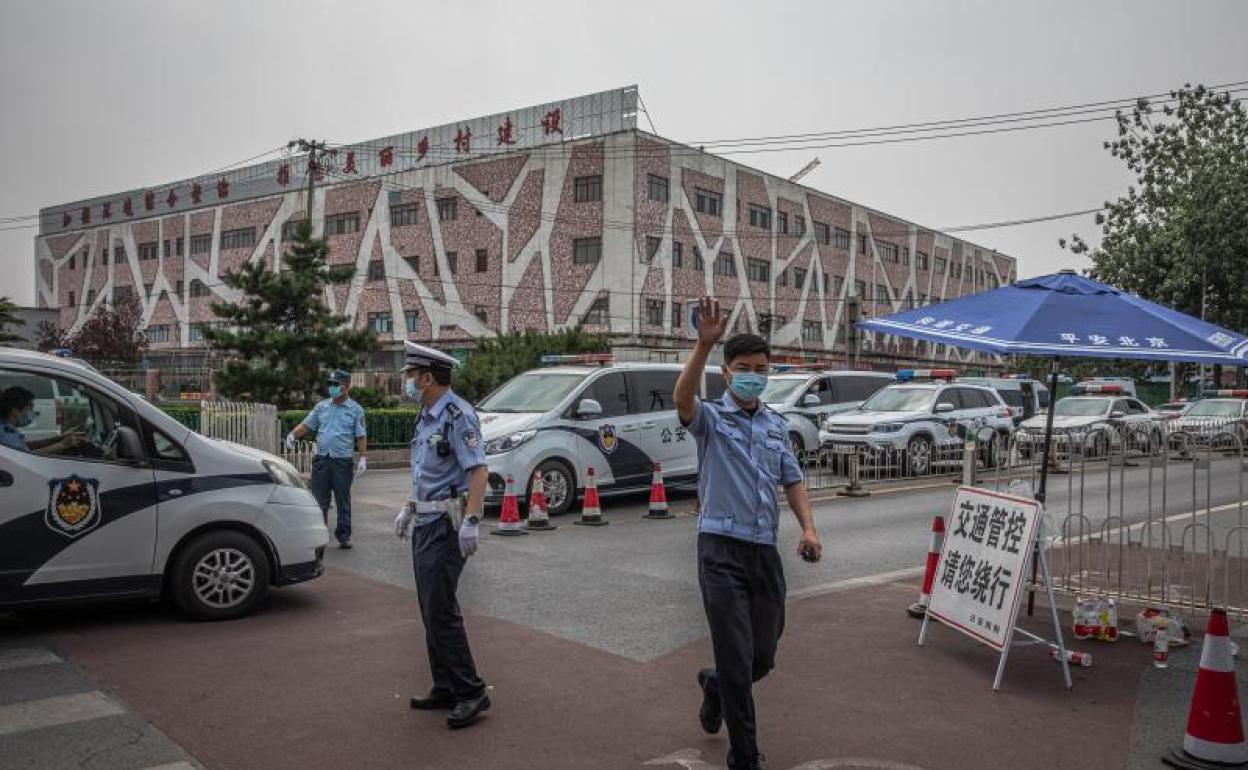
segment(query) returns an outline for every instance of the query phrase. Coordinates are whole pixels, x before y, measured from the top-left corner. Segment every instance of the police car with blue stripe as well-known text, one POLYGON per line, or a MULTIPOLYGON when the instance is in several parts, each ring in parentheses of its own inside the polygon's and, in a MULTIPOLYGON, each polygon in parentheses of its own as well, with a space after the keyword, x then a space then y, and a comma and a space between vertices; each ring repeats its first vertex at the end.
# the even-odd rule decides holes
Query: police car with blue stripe
POLYGON ((866 371, 820 371, 778 362, 773 367, 776 373, 770 375, 760 400, 786 419, 788 438, 796 457, 800 458, 819 449, 819 428, 830 415, 855 410, 869 397, 895 380, 892 374, 866 371))
POLYGON ((0 347, 0 566, 0 607, 20 607, 43 602, 114 597, 171 597, 184 612, 205 621, 238 617, 256 608, 268 589, 319 577, 328 534, 319 508, 292 465, 271 454, 199 435, 103 375, 69 359, 0 347), (22 429, 37 425, 42 433, 27 436, 22 429), (35 394, 52 394, 52 404, 35 394))

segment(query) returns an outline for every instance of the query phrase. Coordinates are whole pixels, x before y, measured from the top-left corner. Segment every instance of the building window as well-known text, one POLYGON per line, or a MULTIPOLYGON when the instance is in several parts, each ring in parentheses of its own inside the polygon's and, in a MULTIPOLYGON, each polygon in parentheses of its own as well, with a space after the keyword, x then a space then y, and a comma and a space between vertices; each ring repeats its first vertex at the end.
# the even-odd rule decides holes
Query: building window
POLYGON ((590 264, 595 264, 601 259, 602 249, 601 237, 591 237, 587 238, 578 238, 573 240, 573 263, 585 265, 590 264))
POLYGON ((147 242, 138 244, 138 252, 140 261, 153 260, 158 259, 158 244, 155 242, 147 242))
POLYGON ((390 207, 390 226, 395 227, 408 226, 417 224, 418 210, 418 204, 414 203, 410 203, 390 207))
POLYGON ((722 216, 722 196, 720 193, 700 188, 695 188, 695 210, 699 213, 704 213, 713 216, 722 216))
POLYGON ((848 250, 851 244, 851 233, 847 230, 838 227, 834 229, 833 236, 833 244, 836 248, 848 250))
POLYGON ((190 241, 190 254, 193 255, 210 253, 212 244, 212 234, 204 234, 202 235, 192 235, 190 241))
POLYGON ((71 254, 68 261, 67 269, 74 270, 75 266, 76 254, 71 254))
POLYGON ((747 276, 749 281, 768 282, 770 279, 770 264, 765 261, 751 258, 747 260, 747 276))
POLYGON ((694 263, 694 267, 697 272, 705 272, 705 268, 703 256, 699 248, 695 245, 693 248, 694 263))
POLYGON ((359 231, 359 216, 358 212, 349 212, 326 217, 325 222, 325 235, 330 236, 353 233, 359 231))
POLYGON ((865 298, 866 292, 866 285, 864 280, 855 280, 854 285, 855 290, 854 295, 859 298, 865 298))
POLYGON ((580 203, 587 202, 602 201, 602 178, 600 174, 590 176, 578 177, 574 179, 574 202, 580 203))
POLYGON ((147 326, 146 333, 146 338, 149 343, 165 343, 169 341, 170 337, 170 329, 168 325, 147 326))
POLYGON ((131 298, 132 294, 132 288, 129 286, 119 286, 114 288, 113 295, 113 303, 118 304, 131 298))
POLYGON ((406 310, 404 315, 406 328, 409 334, 413 332, 419 327, 419 310, 406 310))
POLYGON ((957 279, 961 279, 962 269, 962 264, 955 262, 951 264, 951 277, 957 279))
POLYGON ((476 305, 474 308, 474 315, 478 320, 484 324, 488 324, 488 312, 484 305, 476 305))
POLYGON ((806 221, 803 215, 795 215, 795 223, 796 233, 799 237, 805 235, 807 230, 806 221))
POLYGON ((661 238, 653 236, 647 236, 645 246, 641 258, 642 264, 651 264, 661 245, 661 238))
MULTIPOLYGON (((284 242, 294 241, 299 228, 305 220, 303 219, 292 219, 282 224, 281 239, 284 242)), ((192 245, 192 251, 194 254, 194 246, 192 245)))
POLYGON ((901 264, 905 266, 909 266, 910 262, 910 253, 909 248, 903 246, 901 250, 901 264))
POLYGON ((653 299, 646 299, 646 324, 653 326, 661 326, 663 321, 663 316, 664 304, 663 300, 653 299))
POLYGON ((95 301, 97 294, 96 289, 92 288, 88 290, 86 304, 88 308, 93 305, 95 301))
POLYGON ((184 242, 184 237, 178 237, 173 243, 175 251, 170 252, 171 241, 167 239, 163 242, 163 253, 165 258, 168 258, 172 256, 183 256, 184 242))
POLYGON ((668 202, 670 197, 669 188, 669 178, 652 174, 648 176, 648 196, 650 200, 662 202, 668 202))
POLYGON ((821 342, 823 338, 822 327, 819 321, 815 320, 803 320, 801 331, 801 338, 803 342, 821 342))
POLYGON ((682 243, 678 241, 674 241, 672 245, 672 266, 675 268, 683 267, 683 247, 682 243))
POLYGON ((733 277, 737 275, 735 259, 733 255, 728 252, 721 252, 716 259, 713 267, 715 275, 733 277))
POLYGON ((369 313, 367 317, 369 326, 375 333, 390 333, 393 329, 391 315, 389 312, 377 312, 375 313, 369 313))
POLYGON ((420 266, 420 255, 412 255, 414 256, 405 257, 404 260, 415 273, 419 274, 420 266))
POLYGON ((368 281, 381 281, 385 279, 385 270, 384 261, 380 260, 371 260, 368 265, 368 281))
POLYGON ((684 325, 684 319, 682 313, 683 309, 681 303, 673 301, 671 307, 671 325, 674 330, 680 330, 684 325))
POLYGON ((844 287, 844 278, 841 276, 833 276, 834 281, 832 294, 839 297, 844 287))
POLYGON ((153 292, 154 284, 152 283, 144 283, 144 296, 150 298, 153 292))
POLYGON ((827 295, 829 291, 830 284, 829 283, 829 274, 826 272, 822 272, 822 289, 824 294, 827 295))
POLYGON ((788 234, 788 215, 783 212, 777 212, 776 215, 777 227, 777 231, 782 234, 788 234))
POLYGON ((489 258, 487 249, 476 249, 474 254, 475 260, 475 271, 479 273, 489 272, 489 258))
POLYGON ((197 279, 193 279, 190 284, 190 298, 197 298, 207 296, 209 293, 207 288, 203 282, 197 279))
POLYGON ((928 295, 921 293, 918 296, 918 306, 926 306, 928 303, 928 295))
POLYGON ((815 237, 816 241, 825 245, 830 244, 830 227, 825 223, 815 221, 814 224, 815 237))
POLYGON ((867 234, 858 234, 858 253, 861 255, 867 255, 869 252, 869 246, 867 234))
POLYGON ((876 240, 877 249, 879 250, 881 261, 885 262, 898 263, 899 259, 898 248, 896 244, 878 240, 876 240))
POLYGON ((109 249, 106 247, 101 250, 101 265, 106 266, 108 265, 109 255, 109 249))
POLYGON ((188 338, 189 342, 203 342, 203 329, 202 324, 194 323, 188 325, 188 338))
POLYGON ((609 297, 598 297, 591 305, 584 317, 584 323, 594 325, 607 325, 609 316, 609 297))
POLYGON ((457 251, 446 251, 446 259, 451 275, 457 275, 457 251))
POLYGON ((875 301, 878 303, 887 303, 889 300, 889 294, 887 286, 880 284, 875 284, 875 301))
POLYGON ((945 258, 939 257, 935 257, 935 272, 942 275, 946 273, 947 262, 945 258))
POLYGON ((923 270, 928 270, 930 265, 929 256, 927 253, 920 251, 915 251, 915 257, 916 269, 923 270))
POLYGON ((76 307, 76 296, 74 291, 68 291, 68 307, 76 307))
POLYGON ((181 300, 184 296, 184 280, 178 280, 175 285, 175 295, 181 300))
POLYGON ((807 270, 800 268, 793 268, 793 282, 794 288, 800 290, 804 288, 807 274, 807 270))
POLYGON ((749 204, 749 224, 754 227, 770 230, 771 224, 771 208, 749 204))
POLYGON ((788 287, 789 283, 789 269, 784 269, 778 274, 777 283, 778 287, 788 287))
POLYGON ((436 202, 439 221, 452 221, 457 219, 457 198, 440 198, 436 202))
POLYGON ((255 243, 255 228, 241 228, 222 232, 221 237, 221 249, 248 248, 254 247, 255 243))

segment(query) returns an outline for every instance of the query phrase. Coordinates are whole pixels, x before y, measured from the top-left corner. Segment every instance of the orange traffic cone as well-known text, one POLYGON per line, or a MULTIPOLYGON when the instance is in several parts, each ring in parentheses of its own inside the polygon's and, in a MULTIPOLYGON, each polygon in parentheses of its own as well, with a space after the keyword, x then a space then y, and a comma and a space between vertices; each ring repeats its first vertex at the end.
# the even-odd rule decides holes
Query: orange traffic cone
POLYGON ((1228 620, 1224 609, 1215 609, 1210 618, 1204 642, 1183 745, 1162 757, 1163 762, 1173 767, 1185 769, 1248 767, 1248 747, 1246 743, 1230 645, 1228 620))
POLYGON ((506 488, 499 520, 497 528, 491 532, 496 535, 509 536, 527 535, 529 533, 521 528, 521 524, 517 499, 515 495, 513 478, 509 474, 506 478, 506 488))
POLYGON ((603 519, 602 516, 594 468, 590 465, 587 469, 587 478, 581 518, 573 523, 578 525, 599 526, 607 525, 609 522, 603 519))
POLYGON ((906 612, 913 618, 923 618, 927 609, 942 548, 945 530, 943 516, 937 516, 933 519, 931 531, 931 538, 923 582, 918 602, 909 606, 906 612))
POLYGON ((654 463, 653 470, 651 492, 648 511, 644 519, 670 519, 675 517, 669 512, 661 467, 660 463, 654 463))
POLYGON ((544 483, 540 472, 535 471, 532 482, 528 506, 528 514, 525 529, 539 531, 552 531, 558 528, 550 522, 544 488, 544 483))

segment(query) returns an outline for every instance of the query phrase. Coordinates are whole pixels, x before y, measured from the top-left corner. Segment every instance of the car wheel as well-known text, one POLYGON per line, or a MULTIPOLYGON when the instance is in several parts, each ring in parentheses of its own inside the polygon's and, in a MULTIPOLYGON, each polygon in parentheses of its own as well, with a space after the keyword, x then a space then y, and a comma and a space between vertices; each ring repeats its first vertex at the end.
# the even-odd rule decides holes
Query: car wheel
POLYGON ((805 452, 804 442, 800 434, 794 431, 789 433, 789 439, 792 451, 799 460, 803 459, 805 452))
POLYGON ((906 473, 910 475, 922 475, 927 473, 931 470, 932 450, 932 441, 924 436, 916 436, 908 442, 906 452, 906 473))
POLYGON ((249 535, 234 530, 219 530, 202 534, 184 548, 178 556, 169 575, 171 596, 178 608, 195 619, 209 621, 233 619, 244 616, 254 610, 269 589, 270 565, 263 548, 249 535))
POLYGON ((561 461, 552 459, 545 461, 539 465, 537 472, 542 478, 548 509, 548 514, 553 516, 565 514, 570 511, 575 502, 576 494, 576 485, 570 468, 561 461))

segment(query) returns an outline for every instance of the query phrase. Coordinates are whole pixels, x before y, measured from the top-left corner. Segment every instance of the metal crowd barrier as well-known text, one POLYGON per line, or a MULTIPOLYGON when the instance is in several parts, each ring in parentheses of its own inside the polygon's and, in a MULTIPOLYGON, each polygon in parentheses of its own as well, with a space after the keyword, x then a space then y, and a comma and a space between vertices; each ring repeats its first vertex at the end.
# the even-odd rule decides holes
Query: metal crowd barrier
POLYGON ((225 401, 201 401, 199 433, 206 436, 229 441, 276 454, 280 445, 277 410, 273 404, 225 401))

